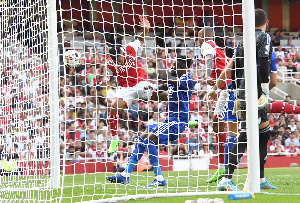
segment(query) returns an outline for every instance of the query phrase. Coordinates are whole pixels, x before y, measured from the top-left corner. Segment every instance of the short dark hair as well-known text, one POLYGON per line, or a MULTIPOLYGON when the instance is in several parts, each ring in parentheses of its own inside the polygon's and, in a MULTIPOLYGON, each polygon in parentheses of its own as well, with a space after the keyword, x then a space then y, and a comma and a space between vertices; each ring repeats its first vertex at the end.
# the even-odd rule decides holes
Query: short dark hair
POLYGON ((186 67, 186 69, 190 68, 192 64, 192 60, 191 59, 184 56, 178 56, 177 59, 177 68, 178 66, 182 67, 186 67))
POLYGON ((261 26, 265 24, 267 20, 267 15, 265 11, 262 9, 259 8, 255 9, 255 27, 257 27, 261 26))
POLYGON ((121 54, 121 48, 118 44, 118 46, 114 46, 111 48, 110 48, 109 52, 110 56, 115 63, 116 63, 117 56, 121 54))

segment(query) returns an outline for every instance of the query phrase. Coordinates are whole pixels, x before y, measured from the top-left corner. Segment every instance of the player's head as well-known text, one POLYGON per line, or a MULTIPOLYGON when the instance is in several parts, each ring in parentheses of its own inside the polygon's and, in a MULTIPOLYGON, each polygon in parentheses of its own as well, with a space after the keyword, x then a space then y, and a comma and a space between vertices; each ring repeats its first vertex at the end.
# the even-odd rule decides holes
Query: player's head
POLYGON ((258 28, 262 29, 264 32, 266 29, 267 24, 268 26, 268 21, 266 12, 262 9, 259 8, 255 9, 255 27, 258 28))
POLYGON ((124 53, 121 48, 120 46, 113 46, 109 51, 110 56, 116 65, 124 65, 125 61, 124 53))
POLYGON ((214 34, 214 32, 212 28, 210 27, 205 27, 201 29, 198 35, 199 39, 200 47, 203 43, 204 42, 209 40, 213 40, 214 34))
POLYGON ((192 60, 182 56, 178 57, 177 58, 177 59, 173 64, 172 66, 171 75, 176 77, 180 77, 184 74, 186 74, 192 63, 192 60))

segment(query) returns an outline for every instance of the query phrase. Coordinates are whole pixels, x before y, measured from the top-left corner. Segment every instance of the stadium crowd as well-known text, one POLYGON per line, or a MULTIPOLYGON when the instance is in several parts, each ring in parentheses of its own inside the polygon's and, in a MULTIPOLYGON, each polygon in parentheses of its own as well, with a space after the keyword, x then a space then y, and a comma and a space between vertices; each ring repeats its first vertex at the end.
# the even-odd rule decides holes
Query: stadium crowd
MULTIPOLYGON (((117 84, 115 78, 106 67, 105 63, 108 58, 109 43, 102 39, 100 46, 90 51, 86 46, 82 58, 82 66, 75 68, 66 67, 59 79, 60 93, 60 133, 61 142, 60 146, 61 158, 65 155, 66 161, 70 162, 86 160, 93 161, 116 161, 115 170, 122 171, 126 166, 126 162, 134 147, 135 138, 154 124, 164 120, 167 113, 165 102, 151 102, 143 100, 133 100, 128 106, 128 110, 119 112, 119 121, 118 134, 121 141, 117 151, 111 155, 107 153, 111 138, 107 120, 109 110, 112 100, 116 95, 117 84)), ((1 139, 0 152, 1 160, 8 157, 26 160, 49 159, 50 154, 49 137, 49 95, 48 76, 49 70, 47 64, 43 63, 40 57, 27 48, 8 41, 0 51, 1 59, 1 120, 1 139)), ((178 140, 171 143, 167 146, 159 145, 159 155, 163 158, 170 155, 212 155, 218 153, 217 141, 218 139, 212 129, 213 105, 209 103, 203 102, 203 98, 209 87, 206 83, 205 70, 202 60, 186 47, 185 41, 181 40, 176 49, 169 47, 168 52, 162 54, 164 65, 169 68, 178 55, 182 54, 181 49, 186 49, 188 57, 193 59, 193 65, 189 69, 189 73, 195 84, 190 106, 191 121, 198 121, 198 125, 187 129, 181 134, 178 140)), ((283 155, 293 153, 296 157, 299 150, 300 115, 292 115, 269 114, 269 120, 272 130, 272 134, 269 144, 269 152, 283 155)), ((300 60, 300 52, 296 52, 294 47, 290 42, 284 47, 278 46, 276 53, 277 59, 278 75, 289 77, 299 78, 300 60), (285 72, 290 69, 293 73, 285 72)), ((139 58, 150 82, 157 83, 158 73, 156 69, 156 56, 143 51, 139 58)), ((232 54, 232 50, 227 48, 235 47, 233 33, 227 32, 228 37, 219 45, 226 43, 226 53, 232 54)), ((300 106, 300 99, 288 96, 285 101, 290 103, 292 99, 297 100, 297 105, 300 106)), ((276 45, 277 35, 276 32, 273 37, 273 44, 276 45)), ((168 46, 168 42, 162 42, 163 46, 168 46)))

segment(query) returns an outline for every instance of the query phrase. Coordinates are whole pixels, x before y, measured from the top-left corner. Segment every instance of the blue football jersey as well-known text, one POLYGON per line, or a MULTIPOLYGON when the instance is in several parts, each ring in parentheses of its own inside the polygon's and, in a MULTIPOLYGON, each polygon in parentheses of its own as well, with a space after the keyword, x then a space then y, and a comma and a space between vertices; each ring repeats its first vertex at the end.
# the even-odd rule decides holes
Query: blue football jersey
POLYGON ((178 118, 178 122, 181 123, 185 123, 187 124, 189 120, 189 106, 194 84, 191 78, 186 74, 185 74, 180 77, 178 77, 178 84, 177 86, 169 84, 168 89, 168 97, 167 112, 169 113, 168 118, 172 117, 173 118, 178 118))
POLYGON ((273 73, 277 73, 276 58, 276 56, 274 52, 272 52, 272 55, 270 67, 270 72, 273 73))

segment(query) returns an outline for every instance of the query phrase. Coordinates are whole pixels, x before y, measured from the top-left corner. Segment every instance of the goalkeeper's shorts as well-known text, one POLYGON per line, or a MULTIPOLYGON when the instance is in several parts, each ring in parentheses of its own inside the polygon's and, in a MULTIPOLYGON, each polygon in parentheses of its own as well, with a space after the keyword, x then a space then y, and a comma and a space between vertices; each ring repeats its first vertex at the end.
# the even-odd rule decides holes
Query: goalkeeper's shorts
POLYGON ((158 139, 159 144, 167 145, 170 142, 177 140, 180 134, 186 129, 187 125, 180 124, 178 121, 178 118, 169 118, 164 121, 154 125, 152 125, 152 128, 148 131, 154 133, 158 139))

